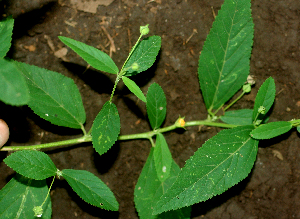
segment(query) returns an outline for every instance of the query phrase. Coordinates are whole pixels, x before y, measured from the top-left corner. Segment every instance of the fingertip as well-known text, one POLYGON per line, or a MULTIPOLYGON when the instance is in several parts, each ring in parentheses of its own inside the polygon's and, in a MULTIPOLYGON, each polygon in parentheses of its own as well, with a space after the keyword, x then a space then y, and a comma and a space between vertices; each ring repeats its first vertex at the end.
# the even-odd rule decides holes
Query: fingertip
POLYGON ((9 137, 9 130, 8 126, 4 120, 0 119, 0 147, 2 147, 7 141, 9 137))

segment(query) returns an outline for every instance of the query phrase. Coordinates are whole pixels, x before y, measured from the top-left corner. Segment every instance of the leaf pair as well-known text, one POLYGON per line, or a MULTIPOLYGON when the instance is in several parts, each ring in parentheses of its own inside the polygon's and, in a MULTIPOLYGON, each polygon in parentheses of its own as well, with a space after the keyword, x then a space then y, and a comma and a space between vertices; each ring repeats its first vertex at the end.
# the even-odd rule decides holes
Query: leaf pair
MULTIPOLYGON (((101 181, 98 177, 87 171, 82 170, 64 169, 59 175, 64 177, 69 184, 76 193, 84 200, 90 204, 108 210, 118 211, 118 204, 111 190, 107 187, 105 183, 101 181)), ((4 159, 4 162, 18 173, 26 177, 33 179, 28 181, 35 183, 36 180, 43 180, 49 177, 57 175, 58 171, 51 159, 44 153, 39 151, 35 151, 23 150, 14 153, 4 159)), ((0 197, 5 196, 6 186, 0 192, 0 197)), ((18 191, 12 191, 17 194, 18 191)), ((35 204, 39 205, 43 202, 35 204)), ((29 218, 28 216, 23 218, 29 218)), ((30 183, 27 185, 30 186, 30 183)), ((0 200, 1 203, 1 197, 0 200)))
MULTIPOLYGON (((255 101, 254 108, 253 110, 249 109, 236 110, 232 111, 225 112, 225 116, 219 118, 224 122, 237 125, 247 125, 254 124, 258 123, 259 124, 267 122, 269 118, 268 114, 274 102, 275 98, 275 83, 273 78, 269 77, 263 84, 260 88, 257 94, 255 101), (260 107, 262 109, 260 112, 260 107)), ((250 133, 251 137, 258 140, 263 139, 270 139, 285 133, 289 131, 292 127, 292 122, 280 121, 278 122, 274 122, 263 124, 259 126, 250 133)))
MULTIPOLYGON (((150 68, 153 64, 160 49, 161 45, 161 38, 158 36, 152 36, 145 39, 138 43, 137 47, 134 48, 134 50, 122 69, 124 71, 122 79, 124 83, 132 93, 133 93, 140 99, 144 102, 146 102, 146 99, 140 88, 136 85, 137 84, 126 76, 131 76, 137 74, 150 68), (131 67, 135 64, 135 68, 131 67)), ((59 39, 73 50, 80 56, 90 65, 96 69, 105 72, 115 74, 119 74, 119 69, 111 58, 105 53, 93 47, 89 46, 85 44, 72 39, 66 37, 60 36, 59 39)))

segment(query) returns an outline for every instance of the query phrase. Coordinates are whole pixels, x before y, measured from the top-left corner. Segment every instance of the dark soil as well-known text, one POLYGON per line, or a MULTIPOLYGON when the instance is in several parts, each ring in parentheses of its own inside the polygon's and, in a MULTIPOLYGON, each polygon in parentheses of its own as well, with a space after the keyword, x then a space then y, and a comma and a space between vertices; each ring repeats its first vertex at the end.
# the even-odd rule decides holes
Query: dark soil
MULTIPOLYGON (((96 14, 79 11, 65 1, 34 0, 30 1, 20 0, 3 0, 0 4, 1 13, 3 17, 11 15, 15 18, 15 26, 11 51, 8 56, 13 59, 59 72, 74 79, 81 93, 87 115, 86 129, 90 128, 95 117, 109 96, 114 82, 114 76, 91 69, 86 70, 87 64, 70 49, 66 57, 70 62, 65 62, 55 56, 48 43, 50 37, 56 50, 64 46, 56 36, 63 35, 102 49, 109 54, 110 48, 109 41, 101 26, 102 24, 113 38, 116 50, 112 57, 119 67, 125 59, 129 50, 139 36, 139 26, 150 23, 151 34, 162 36, 162 47, 157 61, 151 69, 134 78, 145 93, 151 83, 156 82, 161 85, 167 96, 168 108, 165 126, 173 124, 179 115, 184 116, 187 121, 205 119, 206 113, 197 78, 197 66, 200 51, 214 19, 213 12, 217 13, 223 1, 219 0, 173 0, 150 1, 146 0, 116 0, 108 6, 99 6, 96 14), (198 30, 186 44, 194 29, 198 30)), ((300 218, 300 140, 296 130, 274 139, 260 142, 257 160, 250 176, 223 194, 203 203, 193 205, 192 218, 281 218, 300 218)), ((255 33, 250 74, 254 76, 256 84, 251 94, 246 96, 233 107, 235 109, 252 107, 256 93, 261 84, 271 75, 276 81, 276 101, 270 121, 300 119, 300 61, 300 2, 296 0, 254 0, 252 4, 255 33)), ((59 169, 71 168, 88 170, 99 177, 111 188, 120 204, 120 212, 109 212, 95 208, 84 202, 72 191, 64 180, 56 180, 51 195, 54 219, 75 218, 109 218, 118 219, 138 218, 133 201, 133 191, 151 146, 147 140, 118 141, 107 154, 100 156, 95 153, 90 143, 47 151, 59 169)), ((27 107, 13 107, 0 104, 0 116, 7 121, 11 129, 10 141, 6 145, 30 145, 74 138, 80 135, 79 131, 54 126, 40 119, 27 107)), ((121 83, 113 100, 117 106, 121 119, 121 134, 139 133, 150 130, 144 104, 138 101, 121 83)), ((220 128, 192 127, 185 131, 171 132, 165 135, 175 161, 182 167, 187 159, 208 139, 221 130, 220 128)), ((15 173, 2 162, 0 166, 1 177, 0 184, 1 189, 15 173)), ((1 161, 8 155, 4 152, 0 152, 1 161)))

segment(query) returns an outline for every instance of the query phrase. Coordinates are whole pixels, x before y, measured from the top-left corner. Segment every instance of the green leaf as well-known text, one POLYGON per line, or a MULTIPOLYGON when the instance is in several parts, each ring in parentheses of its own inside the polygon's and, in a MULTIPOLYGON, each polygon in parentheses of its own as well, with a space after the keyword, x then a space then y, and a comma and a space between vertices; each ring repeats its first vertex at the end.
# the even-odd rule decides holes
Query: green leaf
POLYGON ((50 219, 52 213, 50 196, 47 197, 48 192, 48 188, 45 180, 37 180, 29 179, 17 174, 15 177, 10 180, 0 192, 0 219, 12 219, 10 218, 18 219, 34 219, 38 218, 34 216, 33 208, 42 204, 46 197, 48 198, 43 206, 43 212, 42 219, 50 219))
POLYGON ((271 77, 269 77, 262 85, 259 90, 256 96, 253 112, 253 116, 252 117, 253 121, 260 120, 262 120, 267 113, 270 109, 275 99, 275 94, 276 92, 275 87, 275 83, 273 78, 271 77), (259 107, 261 107, 261 106, 265 107, 265 112, 263 115, 258 112, 259 107))
POLYGON ((21 73, 15 66, 13 62, 0 58, 0 67, 1 65, 0 72, 0 100, 7 104, 14 105, 24 105, 28 103, 30 98, 29 93, 29 91, 26 82, 21 73))
POLYGON ((155 165, 157 173, 157 176, 161 182, 163 182, 169 177, 171 168, 172 160, 172 156, 167 144, 167 143, 164 137, 161 133, 158 133, 156 136, 156 142, 154 150, 154 157, 155 165))
POLYGON ((97 152, 101 155, 111 148, 117 139, 120 132, 120 119, 117 108, 114 104, 108 101, 109 102, 106 102, 94 121, 92 129, 92 140, 93 146, 97 152))
POLYGON ((26 177, 38 180, 46 179, 47 178, 56 175, 57 169, 52 161, 48 155, 43 152, 39 151, 31 150, 21 150, 23 151, 18 151, 5 158, 4 161, 7 165, 13 169, 18 173, 26 177))
POLYGON ((91 46, 87 45, 83 43, 66 37, 61 36, 57 37, 66 45, 68 46, 81 57, 90 65, 96 69, 105 72, 116 74, 119 72, 118 68, 114 62, 110 57, 110 56, 103 52, 91 46))
MULTIPOLYGON (((0 22, 0 58, 1 58, 5 57, 11 46, 12 34, 14 23, 14 19, 11 18, 13 17, 10 17, 5 20, 0 22)), ((2 65, 1 66, 2 68, 2 65)))
POLYGON ((254 26, 251 15, 250 0, 238 0, 240 1, 225 0, 223 5, 216 18, 204 44, 199 61, 198 75, 201 89, 207 109, 217 109, 229 100, 243 85, 246 80, 249 73, 250 60, 251 51, 253 42, 254 26))
POLYGON ((41 68, 23 63, 15 62, 16 65, 26 79, 30 92, 30 101, 28 105, 34 112, 42 118, 56 125, 79 129, 82 128, 86 118, 85 112, 79 91, 73 80, 61 74, 41 68))
POLYGON ((155 168, 154 153, 154 148, 152 148, 149 155, 145 165, 140 175, 134 191, 134 200, 136 208, 140 218, 143 219, 190 219, 191 207, 184 208, 174 211, 165 212, 159 215, 152 215, 153 211, 153 208, 156 204, 159 199, 175 181, 180 170, 179 166, 172 160, 170 175, 168 179, 163 182, 158 178, 157 173, 155 168))
POLYGON ((299 134, 300 132, 300 126, 297 126, 297 130, 299 134))
POLYGON ((159 128, 165 119, 166 115, 166 98, 164 93, 162 89, 157 83, 153 83, 148 89, 146 107, 147 105, 147 110, 148 118, 149 118, 152 129, 156 129, 159 128))
POLYGON ((154 209, 154 214, 158 214, 164 211, 172 210, 192 205, 201 201, 205 201, 214 196, 222 193, 242 180, 249 174, 255 161, 258 148, 258 141, 251 138, 249 134, 253 130, 254 126, 242 126, 222 131, 210 139, 200 148, 194 154, 186 163, 179 174, 175 182, 160 199, 157 203, 154 209))
POLYGON ((135 82, 128 78, 124 76, 123 75, 122 79, 124 83, 131 92, 135 94, 138 98, 144 102, 146 102, 146 98, 142 91, 141 90, 137 85, 135 82))
POLYGON ((273 122, 261 125, 252 131, 250 134, 254 139, 270 139, 285 133, 291 130, 292 129, 292 125, 290 122, 284 121, 280 121, 278 122, 273 122))
POLYGON ((226 111, 224 116, 221 116, 220 119, 224 122, 229 124, 240 125, 251 125, 252 123, 252 118, 253 110, 249 109, 242 109, 240 110, 226 111))
POLYGON ((137 46, 131 55, 124 67, 124 69, 128 69, 125 75, 126 76, 130 76, 135 75, 146 70, 151 67, 154 63, 155 61, 161 46, 161 40, 160 36, 153 36, 146 38, 140 42, 139 42, 137 46), (135 70, 131 69, 131 67, 133 63, 137 63, 139 67, 138 70, 135 70))
POLYGON ((90 172, 83 170, 64 169, 62 172, 63 176, 75 192, 85 201, 90 204, 103 209, 107 210, 118 211, 119 205, 114 195, 107 185, 101 180, 90 172))

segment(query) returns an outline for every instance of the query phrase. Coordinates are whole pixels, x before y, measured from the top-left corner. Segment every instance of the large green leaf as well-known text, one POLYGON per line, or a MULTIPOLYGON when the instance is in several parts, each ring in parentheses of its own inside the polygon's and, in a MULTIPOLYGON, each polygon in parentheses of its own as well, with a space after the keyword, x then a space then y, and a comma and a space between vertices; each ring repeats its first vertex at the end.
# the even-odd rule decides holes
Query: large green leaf
POLYGON ((62 172, 63 176, 75 192, 85 201, 90 204, 98 207, 104 209, 108 210, 117 211, 119 207, 119 205, 114 195, 107 185, 101 180, 90 172, 83 170, 64 169, 62 172))
POLYGON ((238 110, 226 111, 224 116, 221 116, 220 119, 224 122, 229 124, 240 125, 251 125, 252 123, 252 118, 253 110, 249 109, 242 109, 238 110))
POLYGON ((180 170, 179 166, 172 160, 170 175, 168 179, 163 182, 158 178, 155 166, 154 155, 154 148, 152 148, 149 155, 145 165, 144 166, 137 183, 135 188, 134 195, 134 200, 137 211, 141 219, 190 219, 191 207, 184 208, 174 211, 165 212, 159 215, 152 215, 153 211, 153 208, 156 204, 159 199, 159 197, 163 195, 171 186, 174 182, 180 170))
POLYGON ((279 121, 277 122, 273 122, 261 125, 252 131, 250 134, 254 139, 268 139, 273 138, 280 135, 285 133, 291 130, 292 129, 292 125, 290 122, 284 121, 279 121))
MULTIPOLYGON (((0 192, 0 219, 35 219, 33 208, 42 204, 46 197, 48 193, 48 189, 47 185, 46 180, 37 180, 29 179, 17 174, 15 177, 10 180, 0 192)), ((42 219, 50 219, 52 213, 50 196, 48 196, 46 201, 43 206, 43 210, 42 219)))
POLYGON ((142 91, 141 90, 135 82, 128 78, 124 76, 123 75, 122 79, 124 83, 131 92, 135 94, 138 98, 144 102, 146 102, 146 98, 142 91))
POLYGON ((154 83, 148 88, 147 97, 146 95, 147 102, 146 106, 147 108, 147 112, 151 127, 155 129, 159 128, 165 119, 166 115, 166 98, 162 88, 156 83, 154 83))
MULTIPOLYGON (((14 21, 11 17, 7 18, 7 19, 0 22, 0 58, 2 58, 6 55, 10 48, 11 44, 13 27, 14 25, 14 21)), ((2 65, 1 66, 2 68, 2 65)))
POLYGON ((24 150, 22 151, 18 151, 5 158, 4 161, 6 164, 20 174, 26 177, 38 180, 46 179, 47 178, 56 175, 57 169, 52 161, 48 155, 43 152, 39 151, 31 150, 24 150))
POLYGON ((94 121, 92 129, 92 140, 93 146, 97 152, 101 155, 111 148, 117 139, 120 132, 120 119, 117 108, 114 104, 108 101, 109 102, 106 102, 94 121))
POLYGON ((83 43, 66 37, 61 36, 57 37, 65 44, 68 46, 87 62, 89 64, 96 69, 102 71, 114 74, 116 74, 119 72, 118 68, 114 62, 110 57, 110 56, 103 52, 91 46, 87 45, 83 43))
POLYGON ((42 118, 56 125, 80 129, 85 122, 86 116, 81 97, 78 89, 73 80, 61 74, 41 68, 23 63, 15 62, 16 66, 22 73, 26 79, 30 92, 30 101, 28 105, 34 112, 42 118))
POLYGON ((254 127, 252 126, 242 126, 231 129, 221 131, 215 136, 210 139, 200 148, 194 154, 186 163, 179 174, 175 182, 160 199, 157 203, 154 209, 154 214, 158 214, 165 211, 172 210, 192 205, 201 201, 205 201, 214 196, 222 193, 242 180, 249 174, 255 161, 258 148, 258 142, 250 137, 250 133, 254 127))
POLYGON ((253 40, 254 30, 254 26, 251 15, 250 0, 225 0, 220 11, 219 11, 215 21, 205 42, 200 56, 199 63, 198 73, 200 85, 206 106, 207 109, 217 109, 230 99, 242 86, 246 80, 249 73, 250 58, 253 40))
POLYGON ((155 61, 161 46, 161 38, 158 36, 151 36, 139 42, 137 46, 131 55, 124 67, 127 71, 125 75, 128 76, 134 75, 146 70, 152 66, 155 61), (134 62, 138 65, 138 69, 132 69, 131 67, 134 62))
POLYGON ((18 70, 13 62, 0 58, 0 100, 7 104, 14 105, 24 105, 28 103, 30 98, 29 91, 25 80, 20 71, 18 70))
POLYGON ((172 160, 172 156, 167 143, 164 137, 161 133, 158 133, 156 136, 156 141, 154 151, 154 157, 155 165, 157 173, 157 177, 163 182, 164 181, 169 177, 171 168, 172 160))
POLYGON ((276 92, 274 79, 271 77, 269 77, 262 85, 259 90, 256 97, 254 106, 253 113, 252 117, 253 121, 259 120, 263 120, 263 119, 272 106, 275 99, 275 94, 276 92), (264 114, 260 114, 258 111, 260 107, 265 107, 264 114))

